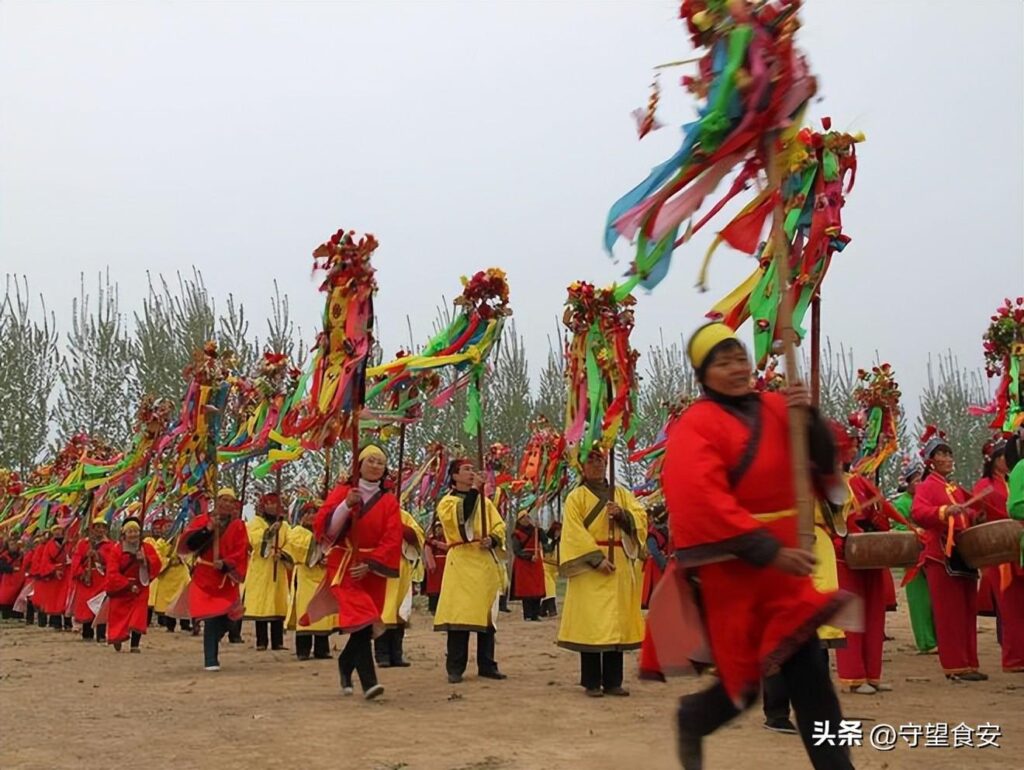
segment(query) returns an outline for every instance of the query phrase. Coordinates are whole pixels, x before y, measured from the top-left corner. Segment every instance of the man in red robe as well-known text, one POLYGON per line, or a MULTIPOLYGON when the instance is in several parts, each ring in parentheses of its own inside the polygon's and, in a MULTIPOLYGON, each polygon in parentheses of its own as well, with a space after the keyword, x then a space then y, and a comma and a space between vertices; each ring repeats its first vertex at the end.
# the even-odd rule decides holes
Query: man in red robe
POLYGON ((35 574, 34 603, 46 615, 50 627, 58 631, 71 626, 70 619, 65 624, 64 617, 67 607, 69 574, 70 549, 66 542, 66 530, 64 525, 56 524, 50 528, 49 537, 42 546, 35 563, 35 574))
POLYGON ((153 546, 142 540, 141 523, 137 517, 129 516, 122 522, 119 542, 109 544, 106 553, 104 582, 107 594, 108 608, 108 641, 119 653, 125 640, 130 640, 130 653, 139 653, 141 638, 148 626, 148 602, 150 581, 159 574, 161 563, 160 558, 153 546))
POLYGON ((514 598, 520 599, 522 603, 524 620, 533 621, 540 621, 540 606, 545 593, 545 584, 543 554, 540 538, 540 531, 527 511, 521 511, 513 533, 512 544, 514 557, 512 589, 514 598))
POLYGON ((649 642, 658 647, 656 657, 665 665, 669 655, 697 660, 701 638, 706 639, 720 679, 711 689, 681 698, 678 714, 678 752, 686 770, 703 768, 702 740, 755 702, 762 678, 781 671, 795 711, 801 737, 814 768, 851 769, 847 748, 813 740, 816 721, 838 726, 843 716, 816 638, 816 629, 834 617, 849 597, 816 591, 810 576, 816 559, 799 545, 789 433, 789 407, 806 409, 812 462, 823 475, 835 469, 835 450, 827 427, 811 408, 809 394, 802 386, 791 385, 786 395, 753 391, 752 365, 747 351, 728 327, 714 322, 699 329, 689 341, 688 353, 704 394, 669 429, 662 478, 675 561, 661 581, 679 590, 675 611, 684 617, 686 642, 679 633, 660 643, 653 627, 661 622, 653 605, 648 620, 649 642))
POLYGON ((23 561, 24 555, 20 538, 16 535, 10 535, 0 549, 0 616, 4 619, 22 619, 22 613, 13 608, 22 590, 25 580, 23 561))
POLYGON ((933 605, 940 663, 947 679, 961 681, 983 681, 989 678, 979 670, 977 651, 977 588, 978 572, 966 564, 955 547, 955 535, 975 522, 979 514, 977 510, 963 505, 969 501, 969 494, 949 478, 954 468, 953 452, 943 434, 929 425, 922 439, 922 455, 926 468, 924 478, 916 487, 910 516, 924 531, 924 547, 918 567, 924 571, 933 605))
POLYGON ((243 609, 239 592, 239 584, 244 581, 248 563, 249 538, 245 525, 238 516, 241 505, 233 489, 226 488, 219 490, 214 506, 213 515, 201 514, 191 521, 179 541, 178 553, 182 556, 197 555, 188 591, 189 615, 193 621, 203 621, 204 670, 212 672, 220 671, 219 644, 222 637, 228 633, 234 621, 242 617, 243 609))
POLYGON ((107 552, 113 544, 107 536, 109 526, 105 518, 97 517, 91 524, 88 538, 80 540, 75 549, 70 566, 73 593, 72 604, 72 612, 75 621, 81 624, 81 634, 83 641, 95 639, 99 642, 106 641, 106 624, 97 624, 97 628, 93 628, 94 614, 88 602, 105 590, 105 576, 107 552))

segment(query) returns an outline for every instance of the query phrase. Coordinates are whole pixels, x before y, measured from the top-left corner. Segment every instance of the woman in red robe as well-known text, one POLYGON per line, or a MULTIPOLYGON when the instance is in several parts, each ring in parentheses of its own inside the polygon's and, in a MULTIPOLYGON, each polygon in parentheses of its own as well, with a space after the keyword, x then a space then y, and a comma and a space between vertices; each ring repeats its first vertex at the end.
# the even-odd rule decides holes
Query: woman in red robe
MULTIPOLYGON (((1018 563, 987 567, 982 570, 982 581, 979 590, 979 606, 985 589, 989 591, 997 614, 998 634, 1002 652, 1002 667, 1005 672, 1012 673, 1024 672, 1024 568, 1018 563)), ((986 522, 1009 518, 1007 503, 1009 494, 1007 479, 1009 471, 1007 460, 1007 441, 1000 435, 986 443, 982 450, 984 460, 983 475, 973 489, 972 496, 986 495, 979 504, 986 522)))
POLYGON ((88 603, 105 589, 105 568, 107 553, 114 544, 107 538, 108 525, 106 520, 102 517, 94 519, 91 525, 89 537, 79 541, 71 560, 70 573, 72 584, 72 614, 75 621, 82 625, 81 633, 83 641, 95 638, 99 642, 104 642, 106 638, 106 624, 99 624, 93 628, 94 614, 88 603))
POLYGON ((60 631, 64 626, 63 617, 67 609, 69 575, 68 564, 70 557, 69 548, 66 542, 66 533, 64 525, 53 525, 50 530, 48 539, 42 544, 34 566, 35 576, 33 599, 34 603, 47 617, 51 628, 60 631))
POLYGON ((513 532, 512 543, 514 556, 513 569, 513 597, 522 600, 523 614, 524 620, 533 621, 540 621, 540 604, 545 595, 545 584, 543 554, 540 539, 540 531, 527 512, 522 511, 513 532))
POLYGON ((123 641, 130 639, 130 653, 140 653, 141 636, 146 632, 148 622, 148 609, 149 587, 151 580, 159 574, 161 563, 158 553, 150 544, 142 541, 140 520, 133 516, 125 519, 121 526, 120 542, 110 543, 106 555, 104 579, 108 603, 107 640, 117 652, 121 650, 123 641))
POLYGON ((689 341, 688 353, 704 396, 683 413, 668 431, 662 479, 675 560, 662 580, 678 585, 679 604, 673 609, 683 617, 689 650, 667 649, 656 640, 657 606, 648 614, 649 640, 660 646, 655 657, 667 662, 669 652, 696 660, 699 635, 693 628, 700 618, 720 680, 710 689, 682 698, 678 712, 678 753, 685 768, 702 768, 702 739, 738 715, 756 700, 762 677, 781 671, 795 711, 803 744, 815 767, 851 768, 847 748, 814 741, 814 722, 838 724, 843 717, 816 636, 816 629, 833 618, 849 597, 834 593, 818 593, 811 579, 814 554, 799 547, 789 435, 789 407, 806 409, 812 460, 821 473, 831 474, 835 467, 835 451, 828 428, 810 407, 809 393, 801 386, 791 386, 786 395, 752 391, 752 365, 747 351, 728 327, 714 322, 699 329, 689 341))
POLYGON ((943 434, 930 425, 922 439, 923 448, 921 453, 926 465, 925 475, 915 491, 911 512, 912 519, 924 529, 924 548, 918 567, 924 570, 933 605, 940 663, 948 679, 962 681, 983 681, 989 678, 978 670, 977 641, 977 571, 965 563, 955 547, 955 535, 975 522, 979 511, 964 506, 970 497, 966 491, 948 479, 954 468, 953 452, 943 434))
POLYGON ((445 538, 441 522, 435 520, 432 529, 427 535, 424 553, 424 562, 426 574, 424 591, 428 598, 428 610, 432 616, 435 613, 441 588, 449 546, 445 538))
POLYGON ((398 577, 401 554, 402 526, 398 499, 386 486, 386 455, 377 447, 369 444, 359 454, 359 479, 340 484, 331 491, 313 523, 314 536, 328 554, 325 581, 337 603, 339 629, 350 636, 338 659, 341 687, 345 695, 353 694, 352 673, 357 671, 366 700, 371 700, 384 692, 377 680, 372 648, 373 631, 383 632, 381 617, 385 600, 387 578, 398 577))
POLYGON ((179 556, 196 555, 191 581, 187 589, 188 615, 192 621, 203 621, 204 671, 215 672, 220 670, 219 645, 221 638, 232 630, 235 621, 240 620, 244 611, 238 586, 244 581, 248 564, 249 539, 245 524, 240 520, 241 505, 234 490, 224 487, 218 492, 212 515, 201 514, 193 519, 182 534, 177 549, 179 556))

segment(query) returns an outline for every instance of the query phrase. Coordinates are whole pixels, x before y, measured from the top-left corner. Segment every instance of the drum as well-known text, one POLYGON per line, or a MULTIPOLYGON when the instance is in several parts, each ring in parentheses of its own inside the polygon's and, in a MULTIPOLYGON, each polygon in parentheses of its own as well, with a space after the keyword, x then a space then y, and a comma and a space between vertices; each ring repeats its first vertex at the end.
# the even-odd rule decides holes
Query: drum
POLYGON ((850 569, 871 569, 895 567, 910 567, 917 563, 922 546, 915 533, 900 531, 855 533, 845 537, 844 560, 850 569))
POLYGON ((1024 526, 1024 522, 1010 519, 1004 519, 973 526, 963 531, 958 535, 956 544, 958 550, 968 564, 974 568, 988 567, 1004 563, 1016 563, 1020 560, 1021 546, 1020 542, 1024 526))

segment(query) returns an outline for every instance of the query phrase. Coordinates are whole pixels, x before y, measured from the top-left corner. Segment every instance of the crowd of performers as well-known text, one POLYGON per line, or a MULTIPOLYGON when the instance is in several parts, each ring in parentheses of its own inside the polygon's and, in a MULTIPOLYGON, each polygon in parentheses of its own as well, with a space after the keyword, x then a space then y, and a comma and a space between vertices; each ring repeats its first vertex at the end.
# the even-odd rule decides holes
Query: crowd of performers
POLYGON ((251 522, 242 520, 242 505, 232 489, 221 489, 209 511, 192 519, 181 534, 170 539, 167 520, 150 518, 147 533, 132 509, 111 541, 106 520, 98 518, 72 547, 61 524, 40 535, 8 538, 0 551, 0 605, 4 618, 69 632, 76 623, 82 638, 137 653, 151 624, 203 636, 204 669, 218 671, 221 641, 240 643, 242 620, 254 621, 256 650, 284 650, 286 629, 292 632, 299 660, 331 658, 329 636, 340 632, 346 640, 338 658, 340 691, 352 696, 356 681, 367 700, 383 693, 377 669, 407 667, 403 644, 415 589, 426 595, 434 631, 447 634, 446 675, 451 685, 464 681, 474 634, 477 677, 501 680, 496 623, 510 596, 521 601, 525 621, 560 615, 556 644, 580 655, 580 684, 588 697, 626 696, 624 651, 639 649, 642 679, 694 668, 712 672, 714 685, 681 700, 678 712, 679 754, 685 768, 702 767, 702 739, 762 697, 767 728, 800 734, 815 768, 851 768, 846 748, 812 741, 813 723, 842 719, 830 669, 832 649, 839 687, 864 696, 890 690, 881 670, 886 612, 896 604, 896 591, 890 569, 853 569, 846 563, 842 534, 907 529, 923 542, 919 561, 902 580, 917 648, 921 654, 935 653, 946 678, 963 683, 987 680, 978 663, 976 615, 995 613, 1004 671, 1024 673, 1024 568, 1014 563, 973 571, 956 552, 955 534, 976 523, 1024 516, 1024 470, 1020 436, 998 436, 984 446, 984 474, 971 493, 952 482, 953 450, 941 431, 928 432, 918 459, 903 463, 897 497, 887 501, 871 478, 849 471, 858 450, 858 434, 820 417, 802 385, 770 393, 754 389, 749 353, 727 327, 712 322, 693 335, 687 350, 703 394, 668 430, 662 477, 664 504, 645 509, 628 489, 608 482, 608 457, 597 445, 580 465, 581 482, 566 496, 562 519, 544 528, 526 510, 508 522, 483 492, 483 476, 470 459, 455 459, 448 468, 448 486, 426 530, 399 505, 384 451, 371 444, 359 453, 358 476, 336 486, 323 501, 306 501, 292 526, 278 494, 262 495, 251 522), (804 410, 817 507, 814 549, 799 546, 789 433, 790 409, 804 410), (561 613, 554 606, 557 576, 566 582, 561 613))

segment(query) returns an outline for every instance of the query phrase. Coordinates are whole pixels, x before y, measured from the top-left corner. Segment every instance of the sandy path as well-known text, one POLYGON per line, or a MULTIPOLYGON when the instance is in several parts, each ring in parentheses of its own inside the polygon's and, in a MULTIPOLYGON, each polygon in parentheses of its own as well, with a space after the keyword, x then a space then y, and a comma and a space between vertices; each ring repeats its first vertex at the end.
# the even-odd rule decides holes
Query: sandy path
MULTIPOLYGON (((0 627, 0 768, 52 769, 111 765, 107 752, 115 747, 139 758, 135 766, 220 769, 279 766, 381 770, 481 770, 485 768, 624 768, 642 762, 645 770, 675 768, 671 723, 677 695, 704 686, 691 678, 664 685, 626 681, 634 695, 627 699, 586 700, 577 686, 577 658, 553 646, 556 620, 525 624, 516 613, 504 616, 498 639, 498 660, 510 678, 502 683, 468 677, 460 686, 446 684, 443 666, 444 636, 430 632, 429 617, 418 608, 406 644, 412 668, 381 671, 387 695, 375 702, 341 698, 334 661, 297 662, 289 652, 254 652, 252 628, 246 627, 247 645, 225 646, 220 674, 202 672, 200 639, 154 628, 143 640, 143 655, 120 654, 69 635, 6 621, 0 627)), ((936 657, 913 654, 904 607, 888 623, 897 640, 886 644, 886 677, 897 689, 877 697, 843 695, 845 716, 899 725, 906 722, 997 723, 1004 729, 1000 749, 906 748, 883 754, 866 746, 854 752, 857 768, 991 768, 1016 766, 1024 750, 1024 676, 1000 673, 993 620, 980 619, 982 667, 993 677, 985 684, 949 684, 942 678, 936 657)), ((808 768, 798 738, 764 732, 759 708, 708 741, 707 763, 710 768, 808 768)), ((634 678, 635 658, 627 662, 627 680, 634 678)))

